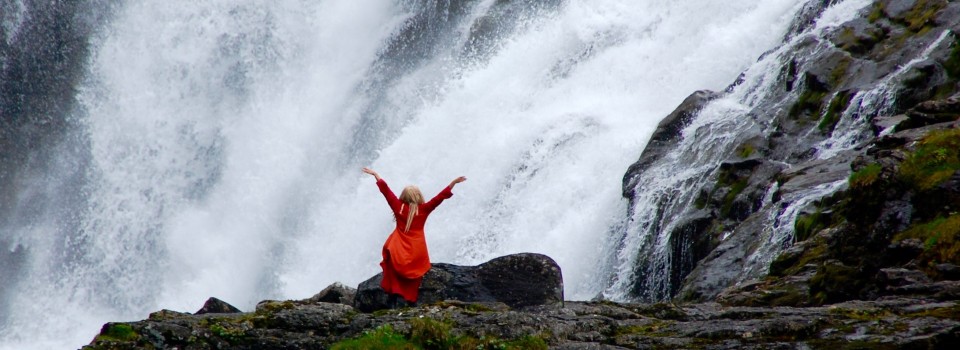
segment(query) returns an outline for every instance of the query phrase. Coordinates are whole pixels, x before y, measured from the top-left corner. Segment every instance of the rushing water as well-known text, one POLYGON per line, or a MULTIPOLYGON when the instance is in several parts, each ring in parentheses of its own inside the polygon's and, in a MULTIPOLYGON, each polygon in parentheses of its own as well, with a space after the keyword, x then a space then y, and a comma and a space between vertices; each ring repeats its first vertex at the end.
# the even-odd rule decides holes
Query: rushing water
MULTIPOLYGON (((694 89, 721 89, 782 38, 801 4, 790 0, 513 1, 281 1, 168 1, 91 2, 107 15, 89 36, 82 81, 78 83, 58 152, 6 202, 12 212, 38 194, 74 198, 66 210, 46 207, 26 223, 7 221, 0 234, 5 255, 21 257, 1 295, 5 315, 0 320, 0 349, 71 348, 89 341, 104 321, 140 319, 161 308, 194 312, 211 295, 248 310, 261 298, 306 298, 336 280, 353 285, 378 272, 379 248, 393 223, 373 180, 358 171, 363 165, 377 169, 394 188, 417 183, 429 196, 460 174, 469 177, 433 215, 426 231, 433 261, 472 264, 505 254, 528 251, 551 255, 563 269, 567 299, 587 299, 616 287, 609 278, 619 270, 606 249, 622 228, 627 207, 621 196, 622 173, 637 157, 659 120, 694 89)), ((3 4, 20 12, 2 15, 7 43, 32 17, 19 0, 3 4)))

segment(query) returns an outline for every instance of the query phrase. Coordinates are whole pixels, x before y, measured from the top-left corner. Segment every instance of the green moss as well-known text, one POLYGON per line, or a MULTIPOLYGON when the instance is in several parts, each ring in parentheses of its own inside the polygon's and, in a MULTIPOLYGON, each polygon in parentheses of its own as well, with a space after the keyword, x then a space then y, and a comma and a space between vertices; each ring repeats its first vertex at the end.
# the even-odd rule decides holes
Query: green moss
POLYGON ((794 229, 794 234, 797 241, 803 241, 808 239, 813 234, 824 228, 828 227, 829 223, 828 221, 829 217, 823 213, 819 209, 815 212, 808 215, 798 215, 795 222, 794 229))
POLYGON ((949 179, 956 171, 960 170, 960 129, 933 131, 920 141, 916 150, 909 155, 900 166, 899 177, 908 184, 921 191, 931 189, 949 179))
POLYGON ((936 273, 935 265, 942 263, 960 264, 960 214, 954 214, 945 218, 939 217, 929 222, 915 225, 909 229, 894 236, 894 242, 910 238, 915 238, 924 242, 925 249, 917 259, 921 267, 925 267, 929 273, 936 273))
POLYGON ((825 112, 821 117, 818 127, 823 132, 828 134, 832 133, 836 125, 852 99, 853 95, 848 91, 843 91, 836 94, 836 95, 830 102, 825 112))
POLYGON ((293 309, 297 306, 291 301, 272 301, 265 301, 260 303, 257 307, 256 313, 263 315, 271 315, 279 311, 293 309))
POLYGON ((747 187, 748 183, 748 179, 745 178, 735 182, 730 186, 730 190, 724 197, 721 207, 720 212, 722 216, 726 216, 730 214, 733 206, 733 203, 738 195, 747 187))
POLYGON ((853 173, 849 178, 849 183, 851 188, 862 188, 871 185, 878 179, 882 169, 881 165, 877 163, 873 163, 853 173))
POLYGON ((736 153, 740 158, 747 158, 751 156, 755 151, 755 150, 754 146, 748 143, 744 143, 737 148, 736 153))
POLYGON ((814 244, 808 246, 799 256, 795 255, 792 256, 783 254, 779 256, 771 263, 769 275, 773 276, 785 276, 794 275, 800 272, 803 268, 809 264, 815 264, 824 261, 827 253, 827 245, 824 239, 814 236, 812 243, 814 244))
POLYGON ((209 328, 212 334, 232 344, 237 344, 247 337, 245 330, 234 324, 226 323, 213 323, 209 328))
POLYGON ((954 42, 949 56, 943 65, 949 77, 955 80, 960 78, 960 37, 954 41, 954 42))
POLYGON ((100 333, 95 340, 129 341, 134 341, 138 340, 140 336, 129 324, 117 323, 109 323, 104 326, 100 333))
POLYGON ((853 299, 857 297, 863 288, 865 279, 856 268, 836 263, 828 263, 821 266, 810 280, 810 289, 811 301, 817 304, 835 303, 840 301, 853 299))
POLYGON ((419 349, 435 350, 448 349, 482 349, 515 350, 528 349, 547 350, 547 344, 541 335, 526 335, 514 340, 504 340, 490 336, 483 336, 478 338, 467 335, 458 335, 453 332, 453 325, 448 321, 442 321, 424 317, 409 320, 411 327, 409 341, 419 349))
POLYGON ((885 11, 885 6, 883 2, 875 2, 871 11, 867 18, 870 23, 874 23, 882 18, 887 17, 885 11))
POLYGON ((709 195, 705 192, 701 191, 695 199, 694 202, 694 206, 698 209, 702 209, 706 207, 708 200, 709 195))
POLYGON ((907 28, 914 32, 924 32, 925 30, 929 30, 936 15, 942 8, 946 6, 946 2, 942 0, 919 0, 904 16, 904 20, 907 24, 907 28))
POLYGON ((830 83, 834 86, 838 86, 845 80, 849 67, 851 63, 852 59, 844 57, 841 61, 837 63, 835 67, 831 70, 830 75, 830 83))
POLYGON ((385 325, 374 330, 366 332, 361 336, 357 338, 344 340, 331 345, 330 349, 335 350, 383 350, 394 349, 401 350, 405 349, 414 350, 420 348, 410 341, 403 335, 394 331, 390 325, 385 325))
POLYGON ((619 327, 614 332, 614 336, 631 335, 639 335, 651 337, 664 337, 674 335, 676 334, 672 332, 667 332, 664 330, 675 322, 672 321, 655 320, 647 324, 619 327))
POLYGON ((928 318, 926 317, 960 320, 960 304, 955 304, 948 307, 937 308, 925 310, 917 312, 909 313, 902 316, 913 318, 928 318))
POLYGON ((837 317, 862 321, 874 321, 883 319, 892 315, 892 313, 886 310, 878 308, 859 309, 849 308, 833 308, 828 311, 833 315, 837 317))
POLYGON ((797 100, 791 107, 788 112, 788 116, 795 119, 803 115, 818 115, 822 107, 823 100, 827 93, 826 91, 822 91, 818 89, 808 89, 799 95, 797 100))

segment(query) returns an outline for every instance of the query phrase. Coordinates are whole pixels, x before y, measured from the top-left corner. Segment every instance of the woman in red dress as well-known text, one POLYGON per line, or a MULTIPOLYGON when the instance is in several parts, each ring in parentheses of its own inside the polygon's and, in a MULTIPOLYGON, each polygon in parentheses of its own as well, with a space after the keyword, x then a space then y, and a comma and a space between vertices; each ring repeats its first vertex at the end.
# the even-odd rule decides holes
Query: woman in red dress
POLYGON ((423 276, 431 267, 424 234, 424 227, 427 217, 443 200, 452 197, 452 188, 457 184, 466 180, 463 176, 454 179, 451 183, 432 199, 425 202, 419 189, 415 186, 408 186, 403 189, 399 198, 394 194, 384 180, 374 171, 368 168, 362 168, 363 172, 374 176, 380 189, 392 211, 396 222, 396 228, 387 239, 382 250, 383 260, 380 264, 383 270, 383 277, 381 286, 388 295, 398 295, 410 303, 415 303, 417 299, 419 286, 423 276))

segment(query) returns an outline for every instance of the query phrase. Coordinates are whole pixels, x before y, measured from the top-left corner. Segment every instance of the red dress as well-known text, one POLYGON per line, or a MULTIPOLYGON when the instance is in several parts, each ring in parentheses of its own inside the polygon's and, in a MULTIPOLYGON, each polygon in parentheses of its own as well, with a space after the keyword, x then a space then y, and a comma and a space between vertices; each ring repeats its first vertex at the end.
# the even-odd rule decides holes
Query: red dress
POLYGON ((444 200, 453 196, 451 187, 447 187, 426 203, 420 204, 408 231, 403 233, 410 208, 408 204, 401 202, 391 190, 384 180, 380 179, 377 184, 393 212, 396 222, 396 227, 385 242, 382 252, 383 260, 380 264, 383 270, 383 277, 381 286, 386 293, 399 295, 409 302, 416 302, 422 277, 431 267, 424 234, 424 226, 428 215, 444 200))

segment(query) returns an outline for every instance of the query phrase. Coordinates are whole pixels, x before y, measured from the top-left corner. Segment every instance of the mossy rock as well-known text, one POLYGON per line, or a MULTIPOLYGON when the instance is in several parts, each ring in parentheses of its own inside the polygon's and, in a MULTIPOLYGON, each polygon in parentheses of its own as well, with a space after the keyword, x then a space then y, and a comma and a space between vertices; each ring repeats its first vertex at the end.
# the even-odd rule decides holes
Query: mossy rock
POLYGON ((915 151, 909 154, 899 168, 899 178, 907 184, 920 191, 929 190, 944 182, 960 169, 960 129, 951 129, 931 132, 920 141, 915 151))
POLYGON ((834 260, 825 263, 819 267, 817 272, 810 281, 810 289, 811 301, 816 304, 826 304, 839 302, 858 298, 865 287, 866 275, 856 267, 848 266, 834 260))
POLYGON ((937 273, 936 265, 943 263, 960 264, 960 214, 954 214, 947 217, 940 217, 928 222, 917 224, 907 230, 896 235, 893 241, 898 241, 913 238, 924 242, 924 250, 917 258, 917 262, 927 273, 936 277, 937 273))

